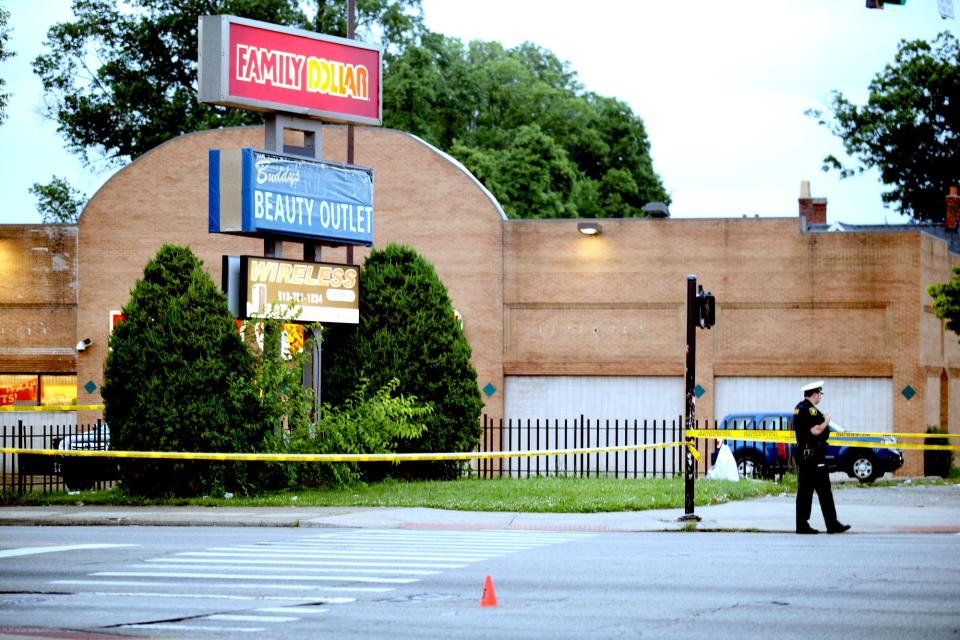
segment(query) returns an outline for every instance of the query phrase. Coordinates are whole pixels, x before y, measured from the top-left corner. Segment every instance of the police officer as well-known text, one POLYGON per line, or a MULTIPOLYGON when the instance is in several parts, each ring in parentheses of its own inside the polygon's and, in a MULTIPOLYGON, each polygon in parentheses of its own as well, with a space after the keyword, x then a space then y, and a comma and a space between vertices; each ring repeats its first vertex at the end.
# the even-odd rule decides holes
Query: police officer
POLYGON ((793 423, 797 441, 796 458, 798 469, 798 488, 796 502, 796 533, 801 534, 815 534, 820 532, 810 526, 808 521, 811 514, 813 493, 816 491, 828 533, 843 533, 851 527, 838 521, 829 476, 825 462, 825 451, 829 430, 830 416, 820 411, 817 406, 822 398, 824 381, 820 380, 806 385, 802 388, 805 399, 795 407, 793 423))

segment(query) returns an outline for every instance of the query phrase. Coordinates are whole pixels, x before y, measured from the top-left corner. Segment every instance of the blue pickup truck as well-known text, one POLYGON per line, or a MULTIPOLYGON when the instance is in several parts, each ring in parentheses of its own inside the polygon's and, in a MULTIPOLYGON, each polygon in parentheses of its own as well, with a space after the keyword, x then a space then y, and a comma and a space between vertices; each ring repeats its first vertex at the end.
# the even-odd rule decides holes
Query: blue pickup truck
MULTIPOLYGON (((832 422, 830 426, 832 444, 826 449, 826 463, 829 471, 842 471, 861 482, 870 483, 885 473, 895 471, 903 465, 903 456, 901 450, 883 447, 867 448, 855 445, 847 447, 837 435, 843 431, 832 422)), ((795 466, 793 461, 796 443, 776 443, 745 440, 725 440, 734 456, 741 477, 774 478, 795 466)), ((717 425, 717 429, 760 430, 772 430, 793 432, 792 413, 784 412, 748 413, 729 414, 717 425)), ((859 441, 874 441, 883 445, 897 444, 893 436, 855 438, 859 441)))

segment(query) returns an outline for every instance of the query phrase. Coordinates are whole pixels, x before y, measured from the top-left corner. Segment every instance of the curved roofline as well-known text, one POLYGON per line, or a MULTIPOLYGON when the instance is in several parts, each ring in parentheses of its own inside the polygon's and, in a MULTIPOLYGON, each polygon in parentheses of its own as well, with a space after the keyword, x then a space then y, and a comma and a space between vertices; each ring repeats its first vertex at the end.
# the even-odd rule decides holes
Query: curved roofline
MULTIPOLYGON (((384 127, 375 127, 379 129, 389 131, 408 137, 445 159, 469 178, 481 191, 493 205, 503 221, 507 221, 508 217, 495 197, 460 161, 417 136, 408 132, 384 127)), ((238 129, 258 128, 256 124, 239 126, 225 127, 185 133, 165 141, 125 165, 104 181, 94 194, 89 198, 81 211, 79 218, 83 215, 89 203, 93 201, 102 189, 118 175, 130 167, 136 162, 147 157, 165 146, 183 138, 218 131, 228 131, 238 129)), ((344 127, 347 125, 325 124, 324 127, 344 127)))
POLYGON ((411 138, 445 159, 457 168, 469 178, 482 192, 490 201, 494 205, 502 220, 507 221, 508 217, 495 197, 460 161, 414 134, 394 129, 386 129, 411 138))

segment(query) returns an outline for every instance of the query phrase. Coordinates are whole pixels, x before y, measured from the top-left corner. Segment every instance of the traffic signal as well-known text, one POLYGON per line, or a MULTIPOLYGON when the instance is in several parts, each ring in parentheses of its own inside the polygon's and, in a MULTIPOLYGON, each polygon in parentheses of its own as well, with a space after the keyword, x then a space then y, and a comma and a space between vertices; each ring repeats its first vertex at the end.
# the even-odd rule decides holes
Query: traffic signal
POLYGON ((699 324, 701 328, 710 329, 715 323, 715 296, 709 292, 704 292, 703 287, 699 285, 699 290, 697 294, 697 304, 699 324))

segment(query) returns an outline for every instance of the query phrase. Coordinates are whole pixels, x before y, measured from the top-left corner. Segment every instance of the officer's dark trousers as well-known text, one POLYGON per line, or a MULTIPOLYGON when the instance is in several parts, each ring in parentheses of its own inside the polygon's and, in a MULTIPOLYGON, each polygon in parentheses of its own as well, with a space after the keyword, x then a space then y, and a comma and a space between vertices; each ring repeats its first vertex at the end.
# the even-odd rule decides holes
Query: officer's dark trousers
POLYGON ((796 526, 798 530, 807 527, 811 514, 813 493, 816 491, 824 520, 828 529, 833 528, 838 525, 838 520, 829 477, 825 465, 814 461, 809 463, 802 463, 798 465, 798 489, 796 503, 796 526))

